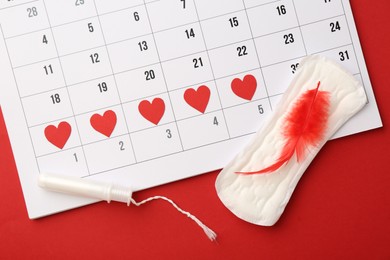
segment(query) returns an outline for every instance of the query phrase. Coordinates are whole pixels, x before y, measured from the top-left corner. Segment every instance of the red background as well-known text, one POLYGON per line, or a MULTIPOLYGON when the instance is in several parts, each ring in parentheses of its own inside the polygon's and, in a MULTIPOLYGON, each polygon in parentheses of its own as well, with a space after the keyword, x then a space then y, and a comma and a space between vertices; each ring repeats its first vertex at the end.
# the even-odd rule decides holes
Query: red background
POLYGON ((386 126, 390 120, 389 84, 390 24, 388 19, 390 8, 389 0, 353 0, 351 2, 368 68, 385 127, 364 133, 328 142, 303 176, 280 221, 274 227, 260 227, 242 221, 232 215, 220 202, 213 187, 218 171, 197 177, 136 193, 134 199, 139 200, 156 194, 167 196, 198 217, 218 233, 218 243, 211 243, 194 223, 163 202, 155 202, 138 208, 116 203, 108 204, 103 202, 33 221, 28 219, 13 157, 2 116, 0 115, 0 259, 64 259, 93 258, 98 259, 119 257, 149 259, 282 259, 390 259, 390 179, 389 160, 390 132, 386 126))

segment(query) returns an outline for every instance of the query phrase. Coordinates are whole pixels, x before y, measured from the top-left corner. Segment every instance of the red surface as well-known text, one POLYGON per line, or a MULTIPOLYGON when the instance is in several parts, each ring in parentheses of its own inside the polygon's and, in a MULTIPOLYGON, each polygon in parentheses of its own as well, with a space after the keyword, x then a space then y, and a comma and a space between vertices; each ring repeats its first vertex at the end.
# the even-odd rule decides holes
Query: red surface
POLYGON ((135 194, 137 200, 158 194, 172 198, 181 206, 197 216, 218 233, 218 243, 211 243, 196 225, 163 202, 157 202, 138 208, 130 207, 117 203, 110 204, 100 203, 33 221, 28 219, 11 150, 3 121, 0 122, 0 259, 100 259, 125 257, 131 259, 312 259, 390 259, 390 173, 389 169, 390 141, 390 132, 386 126, 390 120, 390 88, 388 79, 390 54, 390 26, 388 19, 389 2, 385 0, 353 0, 351 2, 368 67, 385 127, 380 129, 329 142, 319 154, 302 178, 280 221, 273 227, 260 227, 241 221, 230 213, 220 202, 214 189, 217 172, 155 188, 135 194))

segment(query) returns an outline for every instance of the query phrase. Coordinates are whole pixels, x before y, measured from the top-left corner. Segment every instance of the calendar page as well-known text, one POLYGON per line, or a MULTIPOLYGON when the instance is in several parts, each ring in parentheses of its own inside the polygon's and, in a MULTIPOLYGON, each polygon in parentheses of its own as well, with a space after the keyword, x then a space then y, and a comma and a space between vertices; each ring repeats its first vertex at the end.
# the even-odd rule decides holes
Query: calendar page
POLYGON ((271 113, 299 67, 300 60, 307 55, 320 54, 335 60, 352 73, 365 87, 369 100, 366 108, 343 128, 335 137, 351 134, 382 126, 373 94, 349 3, 345 0, 141 0, 0 0, 0 101, 8 130, 30 219, 35 218, 94 202, 93 200, 46 192, 36 185, 39 172, 56 173, 113 182, 131 186, 135 191, 174 181, 221 168, 238 153, 271 113))

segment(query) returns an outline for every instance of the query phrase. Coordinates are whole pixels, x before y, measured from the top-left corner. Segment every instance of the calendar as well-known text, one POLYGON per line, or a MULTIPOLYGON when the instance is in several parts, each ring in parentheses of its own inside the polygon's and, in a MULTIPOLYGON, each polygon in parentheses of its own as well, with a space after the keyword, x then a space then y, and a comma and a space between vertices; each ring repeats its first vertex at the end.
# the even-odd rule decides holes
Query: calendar
POLYGON ((129 185, 135 191, 148 188, 222 168, 241 150, 272 112, 296 72, 303 57, 315 54, 324 55, 338 62, 356 77, 364 85, 369 101, 365 109, 339 131, 335 138, 379 127, 381 123, 348 0, 113 0, 0 0, 0 101, 8 130, 30 219, 36 218, 95 202, 94 200, 47 192, 36 186, 39 172, 57 173, 129 185))

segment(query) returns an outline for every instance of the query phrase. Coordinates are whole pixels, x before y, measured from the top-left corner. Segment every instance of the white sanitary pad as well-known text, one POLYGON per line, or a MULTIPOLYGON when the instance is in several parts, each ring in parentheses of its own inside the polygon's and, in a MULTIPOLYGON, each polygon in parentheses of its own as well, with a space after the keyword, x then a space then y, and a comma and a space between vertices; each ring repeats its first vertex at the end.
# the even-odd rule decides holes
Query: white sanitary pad
POLYGON ((321 148, 343 124, 365 106, 367 99, 363 86, 351 75, 334 62, 319 56, 310 56, 302 61, 300 69, 272 115, 243 151, 221 171, 216 181, 216 188, 218 195, 225 206, 241 219, 257 225, 270 226, 275 224, 283 212, 300 178, 304 172, 321 148), (299 163, 295 153, 290 160, 273 172, 257 174, 242 174, 238 172, 255 172, 268 167, 276 162, 280 156, 286 141, 284 133, 286 118, 300 97, 309 90, 315 89, 320 82, 319 90, 327 93, 329 97, 329 107, 326 127, 319 141, 313 146, 308 146, 305 156, 299 163))

